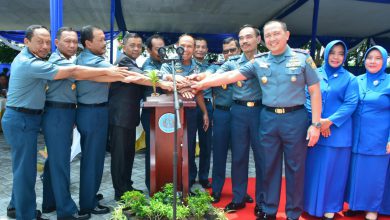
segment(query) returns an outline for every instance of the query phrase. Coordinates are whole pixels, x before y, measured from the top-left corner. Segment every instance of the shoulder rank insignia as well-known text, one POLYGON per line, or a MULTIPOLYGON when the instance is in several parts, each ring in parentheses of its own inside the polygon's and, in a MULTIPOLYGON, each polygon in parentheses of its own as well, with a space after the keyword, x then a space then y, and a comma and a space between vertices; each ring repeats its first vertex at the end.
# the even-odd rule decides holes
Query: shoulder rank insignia
POLYGON ((235 55, 231 56, 227 59, 230 60, 236 60, 240 58, 242 56, 240 55, 235 55))
POLYGON ((268 52, 263 52, 261 53, 255 54, 254 57, 255 58, 263 56, 268 54, 268 52))
POLYGON ((312 56, 308 56, 306 60, 306 63, 311 66, 312 69, 316 69, 317 68, 316 65, 311 57, 312 56))
POLYGON ((292 51, 305 54, 308 55, 310 52, 307 50, 302 49, 298 48, 293 48, 292 51))
POLYGON ((220 66, 224 64, 224 61, 221 61, 217 62, 213 62, 212 64, 220 66))

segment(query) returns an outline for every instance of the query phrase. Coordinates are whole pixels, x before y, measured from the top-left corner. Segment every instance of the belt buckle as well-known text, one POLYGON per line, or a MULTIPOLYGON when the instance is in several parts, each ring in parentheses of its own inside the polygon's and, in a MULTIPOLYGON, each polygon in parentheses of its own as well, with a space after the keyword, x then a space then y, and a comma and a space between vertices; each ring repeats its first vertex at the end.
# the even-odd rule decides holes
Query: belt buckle
POLYGON ((248 107, 254 107, 255 106, 255 102, 247 102, 246 105, 248 107))
POLYGON ((276 114, 284 114, 285 113, 285 109, 283 108, 275 108, 274 111, 276 114))

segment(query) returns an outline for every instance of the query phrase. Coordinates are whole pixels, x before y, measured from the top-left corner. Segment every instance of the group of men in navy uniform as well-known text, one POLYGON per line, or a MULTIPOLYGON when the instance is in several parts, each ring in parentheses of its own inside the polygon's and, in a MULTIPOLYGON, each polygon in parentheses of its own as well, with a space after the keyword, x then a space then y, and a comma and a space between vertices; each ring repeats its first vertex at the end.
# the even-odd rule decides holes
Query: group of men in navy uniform
POLYGON ((203 188, 212 188, 213 203, 219 202, 224 183, 228 147, 232 152, 232 201, 224 209, 230 212, 245 208, 245 203, 254 201, 247 193, 249 152, 252 147, 256 169, 256 206, 254 212, 259 219, 275 219, 279 201, 283 159, 286 166, 287 196, 286 211, 288 219, 298 219, 302 211, 303 179, 306 146, 314 146, 319 136, 321 101, 318 79, 313 61, 305 51, 292 49, 287 44, 289 33, 285 23, 278 21, 270 21, 263 28, 266 46, 271 52, 259 53, 257 48, 261 40, 260 30, 247 24, 240 28, 237 40, 231 37, 224 40, 222 44, 225 61, 210 64, 206 58, 208 42, 202 38, 196 39, 186 34, 179 37, 177 44, 185 49, 181 61, 174 65, 162 64, 157 49, 165 46, 164 39, 155 33, 145 41, 150 56, 140 68, 135 61, 142 53, 143 40, 137 33, 127 33, 123 40, 123 52, 115 63, 120 67, 115 67, 104 59, 105 43, 104 32, 96 26, 87 26, 81 29, 81 43, 85 49, 75 58, 78 40, 76 32, 70 28, 61 28, 56 37, 57 50, 51 54, 49 61, 44 60, 50 50, 50 35, 46 27, 34 25, 26 30, 25 47, 15 59, 11 67, 11 75, 6 112, 2 120, 5 137, 12 149, 12 161, 14 178, 11 202, 7 209, 7 215, 21 219, 44 219, 36 208, 35 196, 36 158, 36 142, 41 123, 48 151, 48 158, 45 165, 42 210, 47 213, 56 210, 59 219, 89 219, 91 215, 109 213, 109 208, 100 204, 98 193, 102 177, 107 138, 111 155, 111 173, 116 201, 127 191, 137 190, 132 186, 131 175, 135 150, 135 129, 141 120, 146 134, 146 184, 149 189, 149 135, 150 111, 143 109, 140 117, 140 103, 151 94, 150 81, 144 71, 159 70, 163 76, 158 85, 165 91, 172 90, 172 72, 176 70, 179 88, 183 97, 193 97, 197 104, 197 108, 185 110, 188 131, 189 165, 190 186, 196 182, 197 176, 203 188), (80 201, 79 210, 70 195, 70 168, 69 161, 72 129, 75 123, 81 135, 80 201), (311 126, 307 122, 307 112, 303 107, 306 85, 311 95, 313 117, 311 126), (198 171, 195 160, 196 132, 199 136, 200 154, 198 171), (208 180, 212 148, 213 154, 212 184, 208 180))

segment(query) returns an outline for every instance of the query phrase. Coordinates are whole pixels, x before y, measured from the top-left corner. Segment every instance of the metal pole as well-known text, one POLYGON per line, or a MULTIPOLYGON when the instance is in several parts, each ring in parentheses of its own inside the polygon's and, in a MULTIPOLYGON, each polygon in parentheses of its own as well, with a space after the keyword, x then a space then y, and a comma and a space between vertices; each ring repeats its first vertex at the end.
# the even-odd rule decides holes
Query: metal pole
POLYGON ((316 49, 316 45, 317 29, 318 20, 319 6, 319 1, 321 0, 314 0, 313 18, 312 21, 312 32, 311 41, 310 54, 314 59, 316 49))

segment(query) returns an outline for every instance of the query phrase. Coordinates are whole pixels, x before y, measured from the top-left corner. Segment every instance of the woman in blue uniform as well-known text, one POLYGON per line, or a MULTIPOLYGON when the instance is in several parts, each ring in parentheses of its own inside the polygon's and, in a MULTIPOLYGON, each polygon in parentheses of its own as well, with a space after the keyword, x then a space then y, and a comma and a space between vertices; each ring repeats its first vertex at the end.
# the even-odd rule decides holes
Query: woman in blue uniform
MULTIPOLYGON (((339 212, 343 209, 344 193, 347 181, 352 142, 352 115, 357 105, 358 99, 358 85, 355 76, 343 68, 343 64, 346 60, 347 48, 345 44, 339 40, 331 41, 326 47, 324 57, 325 63, 318 71, 321 78, 320 84, 322 96, 323 111, 321 117, 321 135, 319 141, 313 148, 309 148, 307 154, 305 180, 304 209, 308 214, 333 220, 335 212, 339 212)), ((308 94, 306 107, 311 113, 310 98, 308 94)))
POLYGON ((380 46, 374 46, 367 50, 364 58, 366 73, 357 77, 359 88, 359 101, 358 106, 353 116, 354 127, 353 136, 353 142, 351 162, 346 199, 351 210, 362 210, 366 211, 366 219, 370 220, 377 219, 377 215, 384 197, 386 177, 389 165, 390 155, 389 133, 390 127, 390 75, 385 73, 386 63, 388 55, 385 49, 380 46))

